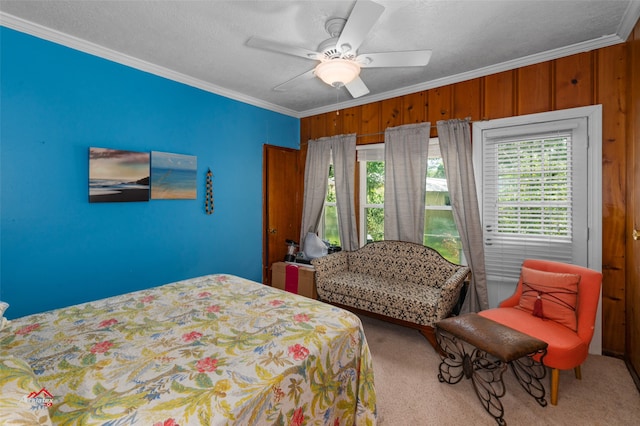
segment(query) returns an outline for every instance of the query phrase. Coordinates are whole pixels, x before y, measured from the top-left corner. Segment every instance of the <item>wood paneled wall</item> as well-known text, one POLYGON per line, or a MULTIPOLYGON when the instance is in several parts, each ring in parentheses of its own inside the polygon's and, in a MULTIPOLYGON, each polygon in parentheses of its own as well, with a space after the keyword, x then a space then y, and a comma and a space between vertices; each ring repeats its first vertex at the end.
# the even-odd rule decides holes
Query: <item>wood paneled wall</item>
POLYGON ((340 134, 358 133, 358 144, 383 142, 384 128, 400 125, 427 121, 432 123, 432 136, 436 135, 436 121, 445 119, 470 117, 474 121, 500 118, 598 104, 603 104, 603 223, 603 349, 609 354, 622 355, 625 349, 624 317, 625 301, 625 237, 626 92, 631 76, 627 76, 628 42, 613 46, 541 63, 391 99, 303 118, 301 122, 301 147, 304 152, 308 140, 340 134))

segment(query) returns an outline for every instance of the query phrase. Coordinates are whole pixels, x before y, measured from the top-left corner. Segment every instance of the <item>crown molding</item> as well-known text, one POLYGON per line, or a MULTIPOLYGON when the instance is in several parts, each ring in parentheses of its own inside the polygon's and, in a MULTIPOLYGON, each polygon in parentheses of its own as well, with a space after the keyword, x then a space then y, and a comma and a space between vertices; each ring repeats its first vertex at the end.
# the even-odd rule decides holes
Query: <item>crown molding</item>
POLYGON ((296 118, 300 118, 299 112, 251 97, 186 75, 116 51, 49 28, 0 11, 0 25, 18 31, 52 42, 120 64, 193 87, 234 100, 296 118))
POLYGON ((629 1, 629 3, 625 12, 622 20, 617 30, 617 34, 619 35, 621 39, 626 41, 633 30, 636 24, 640 18, 640 1, 636 0, 629 1))
MULTIPOLYGON (((602 37, 584 42, 531 55, 463 73, 429 81, 395 90, 351 100, 328 106, 303 111, 299 114, 301 118, 384 100, 417 92, 440 87, 490 75, 564 57, 610 46, 624 42, 626 38, 622 38, 616 34, 602 37)), ((639 6, 640 2, 636 2, 639 6)))

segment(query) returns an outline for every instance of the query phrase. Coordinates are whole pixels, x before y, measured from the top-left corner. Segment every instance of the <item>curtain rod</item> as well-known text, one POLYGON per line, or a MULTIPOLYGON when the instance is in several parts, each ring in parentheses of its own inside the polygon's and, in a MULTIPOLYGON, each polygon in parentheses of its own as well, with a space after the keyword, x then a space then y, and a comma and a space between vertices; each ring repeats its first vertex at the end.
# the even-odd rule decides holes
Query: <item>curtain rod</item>
MULTIPOLYGON (((356 135, 357 138, 363 137, 374 136, 385 134, 385 130, 381 132, 371 133, 359 135, 356 135)), ((471 117, 467 117, 463 119, 457 119, 460 120, 466 120, 471 124, 475 122, 471 120, 471 117)), ((479 121, 487 121, 487 119, 482 119, 480 120, 476 120, 479 121)), ((421 124, 419 123, 414 123, 417 124, 421 124)))
POLYGON ((378 133, 373 133, 358 135, 356 135, 357 138, 371 136, 375 136, 384 134, 386 132, 376 132, 378 133))

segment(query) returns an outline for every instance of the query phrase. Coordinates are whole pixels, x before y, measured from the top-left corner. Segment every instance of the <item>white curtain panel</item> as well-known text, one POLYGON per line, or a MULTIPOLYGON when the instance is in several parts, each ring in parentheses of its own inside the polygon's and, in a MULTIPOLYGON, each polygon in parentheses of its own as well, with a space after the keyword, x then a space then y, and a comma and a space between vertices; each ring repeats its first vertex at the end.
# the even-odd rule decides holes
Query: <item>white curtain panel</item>
POLYGON ((461 313, 476 312, 489 308, 485 264, 482 228, 480 218, 472 158, 472 150, 469 119, 461 120, 455 119, 444 121, 438 121, 437 125, 440 148, 443 160, 454 218, 460 235, 464 253, 468 264, 472 271, 472 276, 465 300, 461 309, 461 313))
POLYGON ((316 140, 310 140, 308 143, 305 171, 303 207, 301 225, 300 244, 300 250, 304 249, 304 240, 308 232, 316 233, 319 225, 326 196, 328 181, 328 173, 330 161, 331 145, 327 138, 321 138, 316 140))
POLYGON ((411 242, 423 244, 424 228, 426 177, 428 154, 430 123, 420 123, 391 128, 387 128, 385 132, 385 183, 384 206, 384 240, 394 240, 411 242))
POLYGON ((354 197, 355 191, 356 138, 356 134, 351 134, 347 135, 342 135, 331 138, 331 147, 333 155, 333 160, 335 176, 336 194, 336 200, 338 220, 340 240, 342 249, 348 251, 356 250, 359 246, 357 231, 354 197))
POLYGON ((351 251, 358 248, 358 242, 354 203, 355 183, 356 134, 348 134, 309 140, 305 170, 303 210, 300 243, 303 250, 304 240, 308 232, 317 233, 327 192, 329 166, 332 152, 335 175, 336 193, 336 201, 340 239, 342 249, 351 251))

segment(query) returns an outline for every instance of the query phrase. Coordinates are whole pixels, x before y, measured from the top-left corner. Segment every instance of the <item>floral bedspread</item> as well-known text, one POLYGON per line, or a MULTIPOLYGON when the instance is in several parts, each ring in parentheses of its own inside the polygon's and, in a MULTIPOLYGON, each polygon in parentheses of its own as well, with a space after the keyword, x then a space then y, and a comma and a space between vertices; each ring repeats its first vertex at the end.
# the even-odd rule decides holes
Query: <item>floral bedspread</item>
MULTIPOLYGON (((0 357, 16 357, 28 362, 45 393, 54 399, 48 412, 54 425, 240 425, 367 425, 376 423, 376 404, 371 357, 360 320, 347 311, 231 275, 210 275, 17 319, 0 331, 0 357)), ((0 377, 0 389, 17 376, 3 373, 0 377)))

